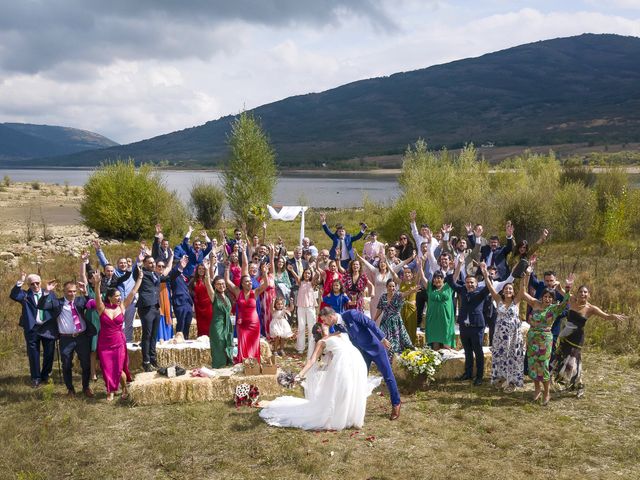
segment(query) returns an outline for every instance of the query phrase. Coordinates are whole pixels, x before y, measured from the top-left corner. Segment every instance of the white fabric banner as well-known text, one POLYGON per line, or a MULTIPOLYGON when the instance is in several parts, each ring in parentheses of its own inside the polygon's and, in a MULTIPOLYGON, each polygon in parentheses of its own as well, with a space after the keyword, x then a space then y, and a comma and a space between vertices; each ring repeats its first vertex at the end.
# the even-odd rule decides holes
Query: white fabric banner
POLYGON ((304 238, 305 224, 305 212, 310 207, 304 206, 282 206, 278 212, 273 206, 267 205, 267 208, 272 219, 278 220, 289 221, 293 221, 301 213, 301 225, 300 232, 299 245, 302 245, 302 239, 304 238))

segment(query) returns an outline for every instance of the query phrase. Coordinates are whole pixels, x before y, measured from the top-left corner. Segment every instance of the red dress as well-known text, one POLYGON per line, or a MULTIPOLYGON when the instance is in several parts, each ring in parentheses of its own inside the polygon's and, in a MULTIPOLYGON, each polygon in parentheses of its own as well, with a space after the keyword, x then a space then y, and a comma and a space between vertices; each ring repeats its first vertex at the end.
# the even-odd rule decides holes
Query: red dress
POLYGON ((234 360, 234 363, 240 363, 247 358, 255 358, 259 363, 260 359, 260 321, 256 309, 256 303, 255 292, 252 290, 246 299, 244 291, 240 291, 239 295, 236 301, 237 309, 237 316, 236 325, 238 341, 238 354, 234 360))
POLYGON ((210 331, 210 326, 213 314, 211 300, 210 300, 206 286, 202 279, 198 279, 193 286, 193 296, 195 313, 197 328, 197 336, 209 335, 210 331))

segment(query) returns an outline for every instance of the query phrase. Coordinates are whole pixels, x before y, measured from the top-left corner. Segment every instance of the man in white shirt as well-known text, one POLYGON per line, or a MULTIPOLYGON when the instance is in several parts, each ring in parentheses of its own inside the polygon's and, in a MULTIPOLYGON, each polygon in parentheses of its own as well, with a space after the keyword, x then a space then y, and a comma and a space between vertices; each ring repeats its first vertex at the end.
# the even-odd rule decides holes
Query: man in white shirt
POLYGON ((75 282, 71 281, 66 282, 63 287, 63 298, 57 299, 55 292, 57 281, 48 282, 44 294, 38 303, 38 307, 45 311, 49 311, 56 320, 59 336, 59 346, 64 380, 69 396, 75 396, 75 389, 73 385, 72 372, 73 356, 75 352, 78 356, 82 372, 82 388, 85 396, 92 399, 94 395, 90 387, 90 358, 92 337, 96 334, 96 330, 92 323, 85 319, 86 304, 88 300, 85 296, 76 297, 78 288, 75 282))
POLYGON ((375 230, 370 232, 368 236, 369 240, 364 244, 363 251, 363 256, 368 262, 377 267, 380 257, 384 256, 384 243, 377 241, 377 233, 375 230))

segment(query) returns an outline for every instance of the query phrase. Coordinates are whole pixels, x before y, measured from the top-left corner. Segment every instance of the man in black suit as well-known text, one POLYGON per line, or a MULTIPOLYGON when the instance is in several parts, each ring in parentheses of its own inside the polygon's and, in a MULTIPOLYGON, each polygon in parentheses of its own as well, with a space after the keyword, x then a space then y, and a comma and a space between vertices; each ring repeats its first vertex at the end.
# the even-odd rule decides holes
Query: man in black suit
POLYGON ((483 312, 484 304, 490 293, 487 287, 478 288, 477 279, 473 276, 467 276, 464 287, 456 282, 465 259, 460 256, 453 275, 447 275, 446 280, 450 287, 457 293, 460 300, 458 315, 458 322, 460 330, 460 338, 465 352, 465 373, 458 379, 465 380, 473 379, 473 363, 475 355, 476 367, 476 373, 474 385, 481 385, 483 380, 484 366, 483 338, 485 327, 485 322, 483 312))
POLYGON ((172 265, 167 266, 163 275, 158 275, 155 271, 155 261, 152 255, 147 255, 144 250, 137 258, 142 261, 143 267, 139 269, 137 263, 133 268, 133 277, 136 281, 139 275, 143 275, 142 282, 138 291, 137 312, 142 324, 142 336, 141 340, 143 369, 146 372, 154 371, 157 367, 156 354, 156 341, 160 318, 159 301, 159 296, 160 284, 168 279, 166 274, 172 265))
MULTIPOLYGON (((500 246, 500 239, 496 236, 490 237, 488 244, 480 248, 480 261, 485 262, 488 267, 495 266, 497 271, 497 280, 505 280, 509 275, 509 270, 507 262, 507 257, 514 247, 513 233, 514 229, 509 220, 506 225, 506 232, 507 242, 505 246, 500 246)), ((475 241, 476 237, 473 235, 468 235, 469 245, 472 249, 476 246, 475 241)))
POLYGON ((25 272, 21 272, 21 276, 10 292, 10 298, 22 305, 22 310, 19 325, 23 327, 27 353, 29 362, 32 387, 36 388, 48 382, 53 366, 55 347, 55 341, 57 333, 55 326, 55 322, 51 322, 52 317, 51 313, 38 309, 37 305, 42 293, 40 275, 32 274, 27 276, 25 272), (40 352, 41 346, 43 351, 42 366, 40 362, 40 352), (26 282, 28 289, 24 290, 22 286, 26 282))
POLYGON ((38 304, 38 308, 49 312, 56 321, 59 339, 59 344, 64 382, 68 390, 68 395, 75 396, 75 390, 72 379, 72 367, 74 351, 78 356, 82 371, 82 388, 86 397, 93 398, 94 394, 90 387, 90 359, 92 338, 97 332, 93 324, 85 319, 86 304, 89 299, 85 296, 76 296, 77 286, 75 282, 69 281, 63 285, 64 298, 58 299, 55 293, 57 282, 53 281, 47 283, 46 289, 38 304))

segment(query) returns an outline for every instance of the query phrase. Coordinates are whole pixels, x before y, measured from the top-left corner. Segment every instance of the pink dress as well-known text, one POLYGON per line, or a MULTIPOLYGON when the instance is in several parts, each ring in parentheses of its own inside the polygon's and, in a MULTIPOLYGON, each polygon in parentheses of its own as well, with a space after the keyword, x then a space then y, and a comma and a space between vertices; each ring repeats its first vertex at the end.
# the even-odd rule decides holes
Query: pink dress
POLYGON ((271 339, 270 329, 272 318, 272 309, 276 294, 275 282, 273 274, 267 274, 267 288, 260 294, 261 310, 263 329, 268 339, 271 339))
POLYGON ((238 354, 234 360, 234 363, 241 363, 247 358, 254 358, 260 363, 260 321, 256 309, 256 303, 255 293, 252 289, 246 299, 244 291, 240 291, 239 295, 236 301, 237 309, 237 316, 236 325, 238 341, 238 354))
POLYGON ((97 353, 106 387, 108 393, 115 392, 118 390, 122 372, 126 374, 127 381, 131 381, 131 378, 128 367, 128 359, 125 335, 122 328, 124 320, 124 316, 120 307, 116 307, 120 313, 115 318, 111 319, 106 311, 113 312, 117 309, 110 308, 106 308, 100 316, 100 331, 98 335, 97 346, 97 353))

